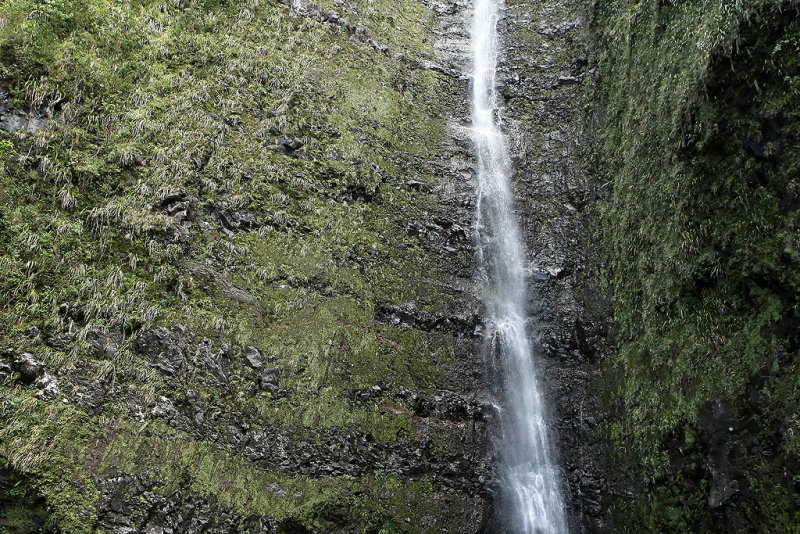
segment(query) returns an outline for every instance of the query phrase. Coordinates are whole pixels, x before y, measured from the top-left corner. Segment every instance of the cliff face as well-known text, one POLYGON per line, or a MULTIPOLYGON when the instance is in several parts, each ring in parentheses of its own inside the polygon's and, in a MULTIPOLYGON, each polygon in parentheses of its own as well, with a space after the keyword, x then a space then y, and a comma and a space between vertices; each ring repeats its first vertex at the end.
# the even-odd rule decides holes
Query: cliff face
MULTIPOLYGON (((412 0, 352 2, 186 0, 103 3, 81 0, 14 0, 0 4, 0 463, 0 530, 12 532, 492 532, 494 422, 486 391, 493 374, 480 355, 481 308, 473 265, 474 176, 468 96, 469 3, 412 0)), ((531 329, 560 457, 571 532, 792 531, 798 518, 798 277, 797 190, 800 9, 795 1, 721 2, 553 1, 528 3, 509 0, 500 30, 506 50, 497 74, 516 173, 517 204, 528 254, 531 329)))
POLYGON ((512 145, 518 210, 528 255, 529 316, 540 377, 553 420, 554 440, 564 475, 564 493, 571 532, 606 532, 614 530, 606 513, 608 486, 606 482, 603 426, 606 411, 598 400, 602 366, 610 350, 606 344, 610 320, 610 307, 599 286, 593 231, 599 188, 591 166, 591 127, 584 109, 595 87, 596 53, 592 27, 592 3, 579 0, 563 0, 547 2, 508 2, 502 28, 507 49, 501 70, 502 92, 506 106, 505 123, 512 145))
POLYGON ((21 532, 45 523, 66 532, 331 531, 477 531, 483 523, 491 474, 473 336, 480 314, 472 283, 470 155, 466 139, 447 126, 450 115, 465 114, 466 83, 459 71, 466 6, 409 2, 314 3, 232 2, 125 2, 113 5, 79 0, 4 3, 1 9, 3 98, 1 263, 2 428, 3 528, 21 532))
POLYGON ((598 152, 609 192, 604 201, 601 230, 605 247, 606 277, 614 297, 620 351, 609 368, 607 392, 615 399, 617 421, 607 427, 621 465, 629 465, 633 492, 618 501, 615 509, 627 531, 792 532, 800 522, 798 416, 798 190, 798 67, 798 3, 787 1, 727 2, 650 2, 598 1, 596 22, 606 48, 600 79, 598 152))

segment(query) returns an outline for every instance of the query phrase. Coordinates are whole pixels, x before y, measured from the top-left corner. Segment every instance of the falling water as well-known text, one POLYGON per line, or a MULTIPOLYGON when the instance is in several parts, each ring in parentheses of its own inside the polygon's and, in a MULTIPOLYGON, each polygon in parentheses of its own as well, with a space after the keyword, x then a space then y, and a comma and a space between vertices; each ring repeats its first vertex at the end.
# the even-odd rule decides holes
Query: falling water
POLYGON ((502 394, 500 416, 502 435, 497 447, 502 463, 498 469, 502 490, 498 513, 504 530, 522 533, 550 533, 563 534, 567 531, 557 474, 550 459, 548 431, 532 358, 532 347, 526 331, 525 312, 527 299, 523 263, 525 254, 513 207, 513 192, 511 186, 511 167, 504 137, 496 121, 497 105, 495 78, 498 55, 497 25, 500 10, 495 0, 474 0, 474 16, 471 35, 473 59, 473 135, 477 151, 478 177, 478 216, 477 224, 479 258, 486 285, 484 298, 487 311, 486 355, 497 360, 491 369, 500 369, 494 383, 502 394))

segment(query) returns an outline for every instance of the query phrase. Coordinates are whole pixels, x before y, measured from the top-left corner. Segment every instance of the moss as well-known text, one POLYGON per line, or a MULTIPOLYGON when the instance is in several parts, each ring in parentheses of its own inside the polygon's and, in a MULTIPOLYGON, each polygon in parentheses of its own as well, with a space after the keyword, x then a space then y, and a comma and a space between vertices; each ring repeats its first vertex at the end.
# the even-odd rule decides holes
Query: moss
MULTIPOLYGON (((43 479, 36 486, 51 504, 50 519, 66 532, 94 532, 96 518, 91 508, 98 495, 91 477, 123 473, 136 475, 136 483, 145 485, 158 494, 169 496, 180 489, 240 513, 244 517, 260 515, 282 522, 291 522, 309 529, 326 530, 344 523, 360 525, 366 530, 402 524, 402 531, 420 532, 428 530, 419 524, 409 526, 406 517, 414 517, 415 522, 429 514, 427 521, 436 521, 435 501, 450 502, 450 497, 435 494, 429 479, 410 481, 403 477, 377 472, 358 477, 347 476, 311 478, 255 469, 241 458, 227 454, 211 443, 197 440, 156 420, 142 424, 121 418, 117 419, 88 417, 72 406, 60 404, 48 406, 31 398, 23 389, 4 390, 4 402, 21 402, 27 418, 47 420, 30 435, 31 421, 23 421, 19 412, 3 432, 3 439, 11 445, 11 464, 43 479)), ((133 499, 135 485, 128 488, 133 499)), ((25 492, 34 491, 25 485, 25 492)))
MULTIPOLYGON (((729 399, 742 421, 752 416, 748 402, 755 380, 777 362, 780 382, 795 383, 798 357, 797 322, 797 214, 798 108, 796 44, 798 4, 794 2, 660 2, 611 1, 598 3, 598 22, 607 44, 600 88, 605 105, 603 133, 604 178, 611 192, 603 208, 602 227, 610 288, 614 296, 620 351, 612 366, 621 405, 621 423, 612 430, 621 449, 627 449, 652 496, 634 516, 643 518, 643 528, 711 528, 710 512, 703 506, 686 505, 708 480, 708 473, 676 470, 674 463, 677 447, 669 437, 696 426, 700 406, 710 397, 729 399), (675 494, 666 488, 678 471, 675 494), (673 509, 683 502, 686 507, 681 513, 673 509)), ((768 528, 785 522, 745 492, 742 499, 763 510, 761 518, 736 529, 768 528)), ((748 460, 737 467, 760 481, 783 469, 785 459, 769 458, 766 472, 748 460)), ((765 439, 754 454, 767 459, 772 448, 765 439)), ((694 453, 703 462, 707 451, 696 447, 694 453)))
MULTIPOLYGON (((245 414, 271 428, 291 428, 298 439, 315 440, 319 429, 341 430, 391 443, 416 432, 411 415, 381 408, 402 387, 427 392, 443 386, 444 369, 454 359, 454 336, 383 324, 374 317, 377 305, 413 303, 432 314, 448 310, 454 298, 438 287, 451 266, 404 230, 408 222, 436 208, 437 197, 404 188, 407 179, 436 183, 429 160, 440 150, 449 102, 462 87, 437 72, 413 67, 417 60, 432 58, 434 12, 413 1, 361 3, 355 6, 368 37, 391 48, 387 54, 353 40, 343 25, 322 23, 269 1, 102 2, 13 0, 0 5, 0 72, 17 107, 44 111, 52 120, 42 132, 0 133, 1 269, 0 348, 33 353, 60 382, 64 398, 50 404, 34 399, 33 390, 9 383, 0 388, 10 409, 3 411, 0 453, 47 498, 48 512, 63 531, 82 532, 97 528, 99 491, 92 476, 113 471, 166 482, 158 490, 164 495, 189 480, 189 491, 239 511, 319 529, 345 520, 373 529, 408 529, 405 518, 450 513, 428 506, 429 482, 381 474, 315 480, 262 471, 204 435, 192 437, 156 421, 134 422, 125 398, 136 398, 147 413, 160 394, 174 398, 191 394, 226 414, 245 414), (188 326, 196 338, 235 349, 254 344, 279 375, 284 395, 253 392, 254 375, 239 363, 230 369, 227 386, 221 388, 203 368, 179 379, 162 376, 130 348, 141 329, 153 324, 188 326), (115 386, 91 417, 71 404, 88 379, 115 386), (102 355, 86 341, 97 331, 125 334, 120 350, 102 355), (252 222, 230 231, 218 217, 247 212, 252 222), (353 392, 382 384, 384 397, 357 402, 353 392), (295 155, 276 147, 282 138, 298 138, 304 145, 295 155), (183 223, 171 209, 182 201, 189 202, 183 223), (357 510, 343 518, 341 508, 357 510)), ((463 495, 444 499, 455 509, 463 503, 463 495)), ((322 2, 322 6, 345 14, 341 5, 322 2)))

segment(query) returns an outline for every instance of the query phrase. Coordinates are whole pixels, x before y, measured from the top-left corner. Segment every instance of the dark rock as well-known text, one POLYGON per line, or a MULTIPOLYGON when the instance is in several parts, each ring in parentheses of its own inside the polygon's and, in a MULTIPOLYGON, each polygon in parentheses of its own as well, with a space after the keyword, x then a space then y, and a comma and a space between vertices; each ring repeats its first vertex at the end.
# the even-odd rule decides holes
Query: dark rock
POLYGON ((560 76, 557 81, 554 85, 555 87, 562 86, 578 84, 581 80, 579 78, 572 76, 560 76))
POLYGON ((75 332, 69 331, 53 331, 48 334, 45 340, 46 344, 55 349, 64 352, 68 351, 76 338, 75 332))
POLYGON ((261 358, 261 355, 257 348, 251 346, 247 346, 243 352, 243 356, 249 366, 255 369, 260 369, 263 365, 261 358))
POLYGON ((718 508, 730 500, 740 489, 740 482, 735 479, 736 473, 732 467, 730 458, 736 437, 737 423, 730 410, 729 404, 716 398, 710 398, 702 405, 698 418, 698 429, 700 437, 705 443, 709 451, 707 467, 711 477, 711 486, 709 491, 708 506, 713 509, 718 508))
POLYGON ((190 201, 180 201, 182 202, 177 202, 168 206, 166 209, 167 214, 176 217, 184 217, 188 213, 192 206, 190 201))
POLYGON ((268 392, 274 396, 278 391, 279 370, 273 367, 262 370, 259 376, 259 383, 261 389, 268 392))
POLYGON ((20 381, 26 384, 32 384, 44 371, 44 365, 33 357, 33 355, 29 353, 22 353, 15 357, 13 363, 14 370, 20 374, 20 381))
POLYGON ((422 182, 415 180, 411 180, 406 182, 406 186, 411 189, 416 191, 420 191, 429 192, 431 188, 426 184, 422 182))
POLYGON ((222 353, 213 353, 210 347, 211 342, 205 338, 200 344, 189 347, 189 351, 194 368, 198 369, 202 369, 207 372, 204 382, 212 386, 219 387, 228 385, 228 378, 220 363, 222 353))
POLYGON ((34 338, 38 336, 39 334, 39 328, 36 326, 30 326, 25 330, 24 335, 29 338, 34 338))
POLYGON ((133 350, 144 357, 153 365, 166 374, 173 375, 179 372, 183 367, 188 345, 187 332, 185 328, 179 325, 171 332, 162 326, 151 326, 144 330, 133 345, 133 350))
POLYGON ((257 228, 254 216, 248 210, 240 210, 233 212, 227 210, 221 207, 213 207, 211 213, 220 226, 230 235, 238 231, 249 230, 257 228))
POLYGON ((418 309, 412 302, 400 306, 379 304, 375 309, 376 319, 381 321, 428 331, 447 331, 463 337, 471 337, 476 325, 481 321, 477 315, 467 316, 455 316, 433 315, 418 309))
POLYGON ((541 33, 551 39, 563 37, 570 31, 580 27, 580 22, 576 20, 577 21, 564 22, 548 28, 543 20, 540 27, 541 33))
POLYGON ((276 144, 267 146, 272 150, 279 152, 289 157, 296 158, 301 155, 297 152, 305 145, 299 138, 281 138, 276 140, 276 144))
POLYGON ((740 107, 747 107, 751 102, 753 97, 756 93, 756 89, 748 86, 740 90, 735 99, 736 105, 740 107))
POLYGON ((147 356, 153 360, 157 359, 167 342, 170 334, 169 330, 160 326, 152 326, 143 331, 133 345, 133 350, 139 354, 147 356))
POLYGON ((22 130, 32 134, 34 134, 46 128, 50 119, 47 114, 47 105, 42 105, 40 109, 36 110, 32 110, 27 108, 15 108, 7 88, 0 88, 0 130, 8 132, 14 132, 22 130))
POLYGON ((13 373, 12 367, 6 362, 0 358, 0 386, 3 382, 11 377, 13 373))
POLYGON ((750 153, 758 158, 765 158, 765 151, 763 145, 758 142, 754 140, 749 140, 747 147, 750 153))
POLYGON ((293 152, 298 150, 304 146, 304 143, 300 139, 296 138, 287 138, 278 140, 278 144, 282 146, 285 150, 293 152))
POLYGON ((93 330, 88 333, 86 338, 89 345, 94 348, 98 357, 105 358, 111 358, 119 349, 123 337, 121 331, 105 332, 97 330, 93 330))
POLYGON ((163 396, 159 396, 155 405, 151 411, 151 416, 155 418, 160 418, 168 421, 172 419, 177 415, 177 411, 174 405, 170 399, 163 396))

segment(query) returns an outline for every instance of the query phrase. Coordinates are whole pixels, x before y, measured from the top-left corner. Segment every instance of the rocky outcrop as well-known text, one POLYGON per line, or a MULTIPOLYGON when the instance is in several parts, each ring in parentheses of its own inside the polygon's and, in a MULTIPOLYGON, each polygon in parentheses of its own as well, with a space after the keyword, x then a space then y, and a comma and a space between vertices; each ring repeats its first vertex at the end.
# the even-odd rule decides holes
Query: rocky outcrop
POLYGON ((0 130, 10 133, 21 131, 34 134, 44 129, 52 119, 54 114, 54 110, 60 107, 61 99, 57 99, 50 103, 42 103, 38 109, 32 109, 26 106, 18 107, 14 105, 8 87, 0 87, 0 130))
MULTIPOLYGON (((494 373, 482 355, 482 311, 475 276, 475 181, 469 100, 469 3, 461 0, 376 0, 366 3, 289 0, 139 2, 134 6, 22 0, 0 4, 1 69, 0 115, 0 456, 0 528, 46 532, 493 532, 495 412, 487 392, 494 373)), ((530 327, 551 417, 571 532, 660 531, 774 532, 797 524, 798 422, 797 214, 798 52, 796 1, 719 3, 562 0, 528 3, 511 0, 499 25, 505 51, 497 74, 502 122, 514 158, 516 206, 526 242, 530 327)))

